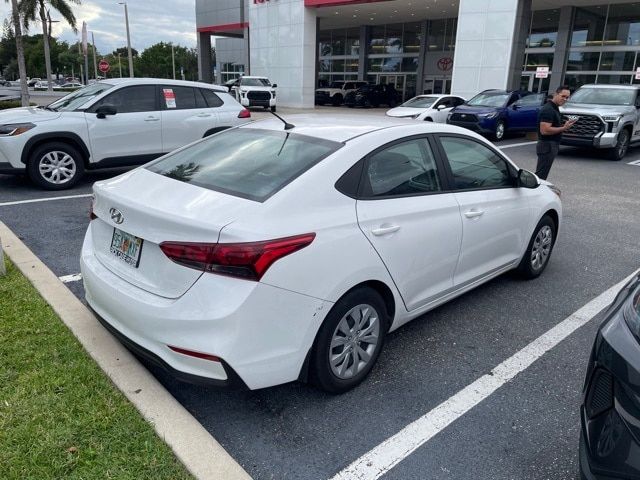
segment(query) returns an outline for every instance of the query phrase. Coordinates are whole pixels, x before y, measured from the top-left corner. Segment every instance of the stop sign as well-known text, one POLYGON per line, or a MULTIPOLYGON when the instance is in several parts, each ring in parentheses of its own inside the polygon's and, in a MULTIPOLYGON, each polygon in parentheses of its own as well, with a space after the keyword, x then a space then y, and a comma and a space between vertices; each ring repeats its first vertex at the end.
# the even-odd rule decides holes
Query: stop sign
POLYGON ((110 67, 109 63, 107 61, 103 60, 101 60, 98 65, 98 69, 103 73, 107 73, 109 71, 110 67))

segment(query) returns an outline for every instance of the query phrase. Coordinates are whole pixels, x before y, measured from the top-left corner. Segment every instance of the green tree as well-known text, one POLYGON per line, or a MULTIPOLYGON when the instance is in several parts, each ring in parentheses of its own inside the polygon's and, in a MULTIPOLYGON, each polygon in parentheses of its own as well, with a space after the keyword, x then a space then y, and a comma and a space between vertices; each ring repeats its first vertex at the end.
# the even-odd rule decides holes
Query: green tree
POLYGON ((28 29, 30 22, 35 21, 38 16, 42 24, 43 38, 43 42, 48 90, 52 93, 52 85, 51 81, 52 75, 51 55, 50 46, 50 9, 57 10, 60 15, 65 19, 75 33, 77 33, 76 23, 76 19, 71 9, 71 4, 80 4, 82 0, 20 0, 20 9, 23 15, 24 29, 28 29))
MULTIPOLYGON (((173 78, 172 45, 171 43, 160 42, 145 49, 140 55, 135 64, 135 72, 141 76, 160 78, 173 78)), ((176 78, 180 78, 180 74, 181 68, 184 73, 185 79, 190 80, 197 80, 198 76, 197 65, 197 55, 195 49, 191 49, 177 45, 173 45, 173 51, 175 60, 176 78)))
MULTIPOLYGON (((23 107, 29 105, 29 96, 27 84, 25 60, 25 55, 23 43, 23 38, 21 26, 20 10, 19 7, 18 0, 11 0, 12 12, 12 21, 15 33, 16 48, 17 54, 18 66, 21 84, 21 103, 23 107)), ((8 4, 9 0, 5 0, 8 4)))

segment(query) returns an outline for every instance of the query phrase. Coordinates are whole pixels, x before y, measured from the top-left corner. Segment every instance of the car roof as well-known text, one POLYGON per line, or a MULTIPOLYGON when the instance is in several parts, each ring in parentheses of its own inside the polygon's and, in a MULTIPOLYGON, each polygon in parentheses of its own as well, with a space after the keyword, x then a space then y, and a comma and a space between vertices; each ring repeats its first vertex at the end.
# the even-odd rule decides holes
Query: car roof
POLYGON ((211 88, 223 92, 228 92, 227 88, 217 85, 201 82, 168 79, 152 78, 111 78, 107 79, 101 80, 99 83, 105 83, 117 86, 126 85, 137 85, 144 84, 185 86, 207 88, 211 88))
POLYGON ((587 84, 582 86, 578 88, 595 88, 618 89, 625 89, 636 90, 640 89, 640 85, 624 85, 604 84, 587 84))
MULTIPOLYGON (((295 126, 290 132, 342 143, 361 135, 384 129, 409 125, 416 126, 417 122, 411 119, 405 119, 394 117, 385 117, 358 115, 346 115, 338 117, 328 114, 311 113, 307 114, 285 115, 284 119, 295 126)), ((475 136, 473 132, 451 125, 426 122, 419 122, 423 127, 425 133, 463 133, 475 136)), ((284 129, 284 123, 275 117, 246 124, 240 128, 250 128, 280 131, 284 129)))

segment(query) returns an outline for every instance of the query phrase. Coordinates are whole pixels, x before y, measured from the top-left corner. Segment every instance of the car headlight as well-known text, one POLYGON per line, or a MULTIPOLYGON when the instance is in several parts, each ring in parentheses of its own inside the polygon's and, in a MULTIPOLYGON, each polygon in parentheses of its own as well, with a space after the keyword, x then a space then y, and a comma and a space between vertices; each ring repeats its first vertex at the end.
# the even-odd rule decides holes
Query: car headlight
POLYGON ((31 123, 21 123, 19 124, 8 124, 0 126, 0 136, 16 136, 21 134, 35 127, 35 125, 31 123))
POLYGON ((491 112, 493 113, 478 114, 478 117, 488 119, 493 119, 497 117, 499 113, 495 112, 491 112))
POLYGON ((277 91, 273 90, 271 92, 272 97, 275 98, 276 96, 276 92, 277 91))
POLYGON ((637 286, 634 292, 628 299, 623 307, 623 316, 628 326, 637 338, 640 338, 640 286, 637 286))
POLYGON ((605 122, 613 123, 615 125, 620 121, 621 117, 620 115, 605 115, 602 117, 605 122))
POLYGON ((247 92, 243 90, 240 90, 241 97, 242 95, 243 97, 247 95, 246 94, 247 92))

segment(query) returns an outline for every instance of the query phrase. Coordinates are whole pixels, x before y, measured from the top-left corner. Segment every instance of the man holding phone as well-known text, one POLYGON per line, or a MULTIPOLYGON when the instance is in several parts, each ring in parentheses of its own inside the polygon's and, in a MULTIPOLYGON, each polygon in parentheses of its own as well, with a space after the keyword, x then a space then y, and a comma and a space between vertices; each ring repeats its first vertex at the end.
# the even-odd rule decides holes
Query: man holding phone
POLYGON ((568 86, 560 86, 556 90, 551 99, 546 102, 539 112, 538 121, 539 126, 538 131, 538 142, 536 147, 537 159, 536 173, 541 179, 546 179, 559 149, 560 140, 563 132, 569 129, 577 122, 577 118, 562 123, 559 107, 565 104, 570 96, 570 91, 568 86))

